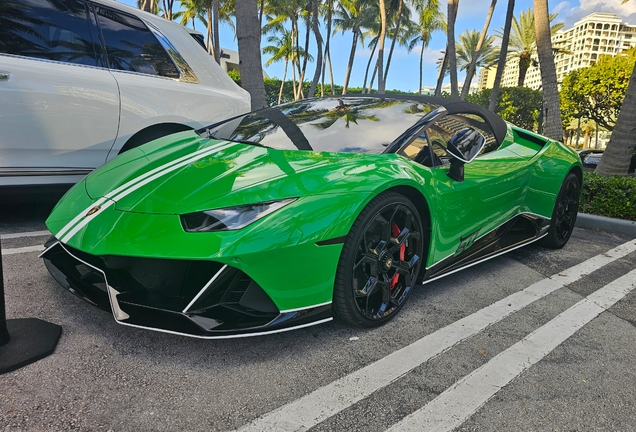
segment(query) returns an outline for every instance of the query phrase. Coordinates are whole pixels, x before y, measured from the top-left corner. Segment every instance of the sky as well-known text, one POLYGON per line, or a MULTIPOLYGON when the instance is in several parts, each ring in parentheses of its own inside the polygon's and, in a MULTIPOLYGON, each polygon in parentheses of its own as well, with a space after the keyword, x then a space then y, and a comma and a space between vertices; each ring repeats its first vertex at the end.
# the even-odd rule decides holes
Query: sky
MULTIPOLYGON (((613 12, 622 18, 625 23, 636 24, 636 0, 630 0, 624 4, 619 0, 566 0, 561 2, 553 1, 549 3, 550 12, 558 14, 555 22, 565 22, 565 29, 571 28, 576 21, 593 12, 613 12)), ((419 63, 420 45, 408 53, 406 48, 396 46, 389 71, 386 88, 404 91, 417 91, 419 84, 419 63)), ((460 0, 457 20, 455 29, 457 35, 467 30, 475 30, 481 32, 491 0, 460 0)), ((352 41, 350 33, 332 35, 331 48, 332 67, 336 84, 343 84, 352 41)), ((442 57, 441 51, 445 49, 445 35, 441 32, 435 33, 429 46, 424 52, 423 75, 423 86, 435 86, 437 73, 436 62, 442 57)), ((358 46, 349 87, 359 87, 363 84, 366 65, 371 51, 358 46)), ((498 0, 489 29, 489 35, 503 28, 508 1, 498 0)), ((229 26, 221 25, 220 30, 221 47, 237 51, 237 43, 229 26)), ((280 62, 264 69, 270 77, 283 78, 284 63, 280 62)), ((519 17, 520 11, 533 7, 533 0, 516 0, 515 16, 519 17)), ((311 62, 307 68, 309 76, 313 77, 315 65, 311 62)), ((123 3, 136 7, 136 0, 119 0, 123 3)), ((196 29, 205 33, 203 25, 197 22, 196 29)), ((446 3, 442 2, 443 13, 446 13, 446 3)), ((460 83, 464 78, 464 74, 459 72, 460 83)), ((263 45, 267 45, 266 37, 263 37, 263 45)), ((263 63, 268 60, 268 56, 263 56, 263 63)), ((175 2, 175 11, 177 11, 179 2, 175 2)), ((315 48, 310 48, 310 52, 315 53, 315 48)), ((387 46, 385 53, 389 51, 387 46)))

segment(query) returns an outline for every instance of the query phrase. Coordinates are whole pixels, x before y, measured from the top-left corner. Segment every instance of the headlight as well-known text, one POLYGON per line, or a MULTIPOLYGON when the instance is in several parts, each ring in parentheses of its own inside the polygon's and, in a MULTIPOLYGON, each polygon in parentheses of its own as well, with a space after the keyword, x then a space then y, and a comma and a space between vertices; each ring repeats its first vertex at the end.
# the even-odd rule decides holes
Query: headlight
POLYGON ((298 198, 291 198, 278 201, 274 201, 205 211, 186 214, 180 216, 183 227, 187 232, 204 232, 234 230, 240 229, 277 210, 295 201, 298 198))

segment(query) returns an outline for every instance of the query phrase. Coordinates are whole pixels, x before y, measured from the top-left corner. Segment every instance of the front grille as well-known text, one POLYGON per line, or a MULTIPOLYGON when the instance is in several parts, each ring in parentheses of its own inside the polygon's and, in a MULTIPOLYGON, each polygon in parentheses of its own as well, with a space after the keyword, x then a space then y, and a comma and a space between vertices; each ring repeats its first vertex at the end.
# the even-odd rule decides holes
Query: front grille
POLYGON ((69 246, 59 244, 45 252, 43 257, 50 272, 62 285, 81 298, 106 310, 111 310, 106 283, 118 292, 116 298, 119 308, 130 317, 122 321, 136 325, 173 330, 177 328, 184 333, 196 333, 192 326, 197 325, 205 331, 210 330, 200 323, 218 322, 213 331, 228 331, 262 327, 273 321, 280 313, 271 299, 254 280, 238 269, 212 261, 177 260, 131 257, 110 255, 101 257, 85 253, 69 246))

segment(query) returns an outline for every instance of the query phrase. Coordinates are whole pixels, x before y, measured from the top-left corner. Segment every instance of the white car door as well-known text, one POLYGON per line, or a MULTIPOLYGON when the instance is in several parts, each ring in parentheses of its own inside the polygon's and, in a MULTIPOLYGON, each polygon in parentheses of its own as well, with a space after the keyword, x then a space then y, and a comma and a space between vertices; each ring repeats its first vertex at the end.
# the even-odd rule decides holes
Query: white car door
POLYGON ((0 30, 5 42, 0 43, 0 186, 42 183, 65 183, 77 181, 83 175, 104 163, 117 135, 120 109, 119 93, 116 81, 104 64, 96 28, 84 2, 77 0, 67 0, 63 3, 34 0, 19 0, 12 16, 17 25, 0 30))

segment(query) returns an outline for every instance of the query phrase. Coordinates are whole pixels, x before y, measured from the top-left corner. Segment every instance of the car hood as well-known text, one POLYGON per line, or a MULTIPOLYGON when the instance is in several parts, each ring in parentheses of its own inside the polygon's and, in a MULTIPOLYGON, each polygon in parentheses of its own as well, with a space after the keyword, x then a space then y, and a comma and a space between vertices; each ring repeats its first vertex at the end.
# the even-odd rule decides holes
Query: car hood
POLYGON ((127 212, 162 214, 179 214, 236 205, 302 196, 316 192, 331 180, 337 180, 338 175, 333 172, 351 165, 357 165, 362 155, 318 153, 305 151, 284 151, 246 144, 200 138, 185 133, 156 141, 125 153, 90 175, 86 180, 86 191, 92 199, 106 197, 115 202, 115 209, 127 212))

